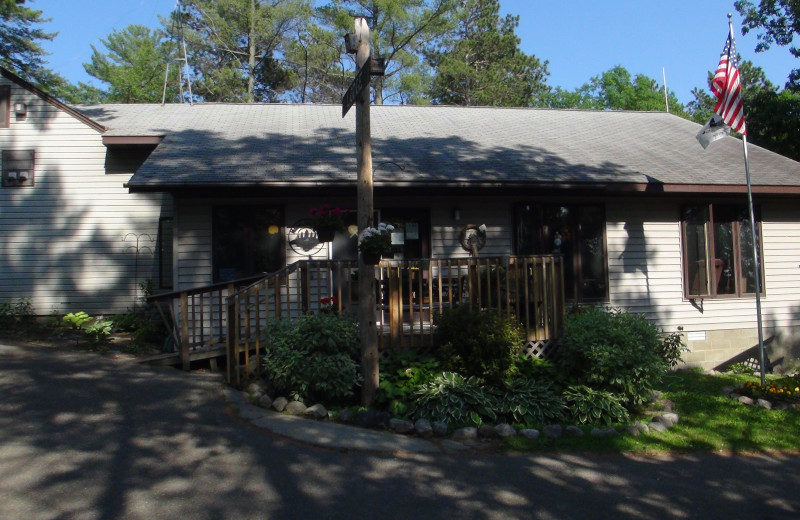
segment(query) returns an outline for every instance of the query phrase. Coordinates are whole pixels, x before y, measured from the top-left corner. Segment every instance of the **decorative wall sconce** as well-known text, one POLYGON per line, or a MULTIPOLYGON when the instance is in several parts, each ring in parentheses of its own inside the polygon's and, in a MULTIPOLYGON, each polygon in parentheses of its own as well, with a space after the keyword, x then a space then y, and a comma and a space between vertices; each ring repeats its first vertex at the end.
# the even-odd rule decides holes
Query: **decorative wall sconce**
POLYGON ((25 117, 27 114, 27 106, 25 103, 19 102, 14 104, 14 110, 15 114, 19 117, 25 117))

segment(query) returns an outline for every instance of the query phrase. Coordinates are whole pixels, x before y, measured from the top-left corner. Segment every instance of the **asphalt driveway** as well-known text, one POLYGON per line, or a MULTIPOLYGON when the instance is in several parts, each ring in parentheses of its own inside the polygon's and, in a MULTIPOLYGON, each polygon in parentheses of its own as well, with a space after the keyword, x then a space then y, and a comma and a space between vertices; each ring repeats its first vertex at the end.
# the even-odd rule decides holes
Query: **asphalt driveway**
POLYGON ((273 435, 235 417, 221 397, 221 379, 217 376, 146 367, 104 356, 45 348, 0 344, 0 519, 160 519, 477 518, 596 519, 604 518, 800 519, 800 457, 794 455, 642 457, 563 454, 539 455, 381 454, 325 450, 273 435))

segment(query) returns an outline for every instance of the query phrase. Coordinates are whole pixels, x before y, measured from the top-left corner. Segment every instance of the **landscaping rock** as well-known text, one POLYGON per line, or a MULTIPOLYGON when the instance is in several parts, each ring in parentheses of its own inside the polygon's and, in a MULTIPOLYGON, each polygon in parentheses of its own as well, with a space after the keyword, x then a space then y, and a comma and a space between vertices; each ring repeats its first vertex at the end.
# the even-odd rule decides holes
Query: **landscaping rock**
POLYGON ((373 428, 381 428, 388 429, 391 418, 391 415, 387 412, 371 410, 365 411, 357 411, 355 418, 355 424, 362 427, 373 428))
POLYGON ((737 396, 733 395, 735 393, 736 387, 732 386, 724 386, 722 390, 723 395, 730 397, 732 396, 735 397, 737 396))
POLYGON ((629 426, 625 426, 623 431, 627 434, 633 436, 637 436, 641 435, 642 432, 634 425, 627 425, 629 426))
POLYGON ((286 406, 285 411, 291 415, 303 415, 303 414, 307 408, 302 402, 298 401, 291 401, 286 406))
POLYGON ((270 408, 272 405, 272 399, 267 395, 265 394, 258 398, 258 405, 263 408, 270 408))
POLYGON ((563 428, 559 425, 549 425, 544 427, 543 432, 546 437, 551 438, 561 438, 563 434, 563 428))
POLYGON ((414 430, 414 424, 409 421, 395 418, 391 418, 389 424, 390 429, 395 432, 401 434, 406 434, 414 430))
POLYGON ((619 432, 613 428, 600 428, 596 427, 591 430, 590 435, 597 437, 604 437, 619 436, 619 432))
POLYGON ((516 436, 516 431, 510 424, 503 423, 496 426, 495 429, 496 432, 499 437, 504 438, 516 436))
POLYGON ((652 431, 663 432, 667 431, 668 428, 663 424, 659 422, 651 422, 648 428, 652 431))
POLYGON ((659 406, 660 411, 667 412, 671 412, 673 411, 675 406, 673 401, 668 399, 664 399, 660 401, 659 402, 660 408, 659 406))
POLYGON ((772 404, 770 401, 763 399, 757 399, 756 404, 758 407, 770 410, 772 409, 772 404))
POLYGON ((651 398, 654 402, 655 401, 661 398, 662 394, 662 392, 657 390, 653 390, 651 394, 651 398))
POLYGON ((478 428, 478 436, 482 438, 495 438, 499 437, 498 433, 494 426, 488 425, 483 425, 478 428))
POLYGON ((679 415, 672 413, 664 413, 664 414, 653 417, 652 422, 659 423, 663 424, 666 428, 670 428, 679 422, 679 415))
POLYGON ((437 437, 443 437, 447 435, 448 431, 448 427, 447 423, 441 421, 437 421, 432 423, 433 434, 437 437))
POLYGON ((641 433, 646 433, 650 430, 649 426, 645 423, 641 421, 637 421, 633 426, 641 433))
POLYGON ((452 439, 456 441, 467 441, 474 440, 478 438, 478 429, 475 427, 465 427, 458 429, 453 432, 452 439))
POLYGON ((355 417, 355 412, 349 409, 344 409, 339 411, 337 415, 337 421, 344 423, 352 423, 355 417))
POLYGON ((416 434, 423 438, 429 438, 433 436, 433 429, 431 423, 426 419, 418 419, 414 424, 414 429, 416 434))
POLYGON ((304 413, 302 414, 308 417, 311 417, 318 420, 325 419, 328 417, 328 411, 323 405, 319 404, 315 404, 305 409, 304 413))
POLYGON ((524 429, 520 431, 520 434, 525 437, 531 439, 535 439, 539 438, 540 434, 539 430, 535 429, 524 429))
POLYGON ((247 387, 247 392, 252 395, 261 394, 263 393, 263 389, 262 386, 257 383, 250 383, 247 387))
POLYGON ((570 425, 572 426, 568 426, 565 430, 565 434, 568 436, 573 437, 580 437, 584 435, 584 431, 579 427, 575 425, 570 425))
POLYGON ((747 396, 738 396, 737 399, 739 402, 745 405, 753 405, 754 403, 753 399, 747 396))
POLYGON ((272 408, 278 412, 283 412, 286 407, 288 403, 288 399, 284 397, 279 397, 274 400, 273 399, 272 408))
POLYGON ((773 406, 773 409, 778 410, 787 410, 791 407, 790 406, 789 404, 785 402, 779 401, 773 406))

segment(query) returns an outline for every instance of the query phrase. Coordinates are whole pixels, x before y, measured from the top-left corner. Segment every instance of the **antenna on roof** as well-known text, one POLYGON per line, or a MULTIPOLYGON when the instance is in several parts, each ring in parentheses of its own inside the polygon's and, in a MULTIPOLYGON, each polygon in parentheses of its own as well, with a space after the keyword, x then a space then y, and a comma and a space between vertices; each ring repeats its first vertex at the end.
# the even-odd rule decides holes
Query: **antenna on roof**
POLYGON ((167 59, 164 84, 162 96, 162 107, 166 101, 166 94, 169 76, 170 61, 178 62, 178 75, 179 95, 181 100, 191 105, 193 97, 191 87, 190 69, 187 54, 185 40, 183 32, 183 5, 181 0, 176 0, 176 5, 175 10, 172 14, 172 27, 170 31, 171 38, 167 54, 167 59), (177 49, 178 57, 172 58, 173 53, 172 44, 177 42, 177 49), (184 81, 188 93, 188 97, 184 92, 184 81), (180 55, 182 50, 182 58, 180 55))

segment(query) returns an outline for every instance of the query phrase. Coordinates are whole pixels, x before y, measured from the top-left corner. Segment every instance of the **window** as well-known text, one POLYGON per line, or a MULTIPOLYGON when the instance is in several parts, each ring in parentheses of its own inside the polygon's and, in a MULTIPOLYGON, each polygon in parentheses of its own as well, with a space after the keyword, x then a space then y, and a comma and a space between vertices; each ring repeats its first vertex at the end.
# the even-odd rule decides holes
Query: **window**
POLYGON ((172 217, 160 217, 159 222, 157 247, 158 255, 159 281, 159 287, 163 289, 173 289, 173 221, 172 217))
POLYGON ((11 89, 10 85, 0 85, 0 128, 8 128, 10 123, 10 111, 11 89))
MULTIPOLYGON (((681 220, 684 269, 684 290, 686 298, 740 297, 744 295, 754 295, 756 288, 756 261, 753 253, 752 234, 748 208, 744 205, 716 204, 689 205, 682 209, 681 220)), ((756 211, 756 239, 759 258, 763 257, 760 244, 760 220, 756 211)), ((763 279, 763 268, 761 274, 763 279)))
POLYGON ((34 180, 35 152, 32 150, 4 150, 2 153, 2 187, 9 187, 34 186, 34 180))
POLYGON ((246 277, 260 273, 278 271, 284 263, 282 231, 283 213, 280 208, 260 205, 240 205, 236 206, 219 206, 214 208, 212 218, 213 264, 213 276, 214 282, 228 281, 246 277))
POLYGON ((521 204, 515 208, 515 250, 518 255, 551 254, 563 254, 564 264, 565 297, 574 301, 602 301, 608 298, 605 228, 605 218, 603 206, 597 205, 567 205, 521 204))
POLYGON ((395 229, 392 234, 392 259, 422 259, 430 257, 430 218, 428 210, 402 209, 391 208, 380 210, 380 222, 393 225, 395 229))

